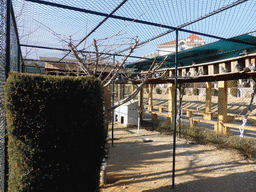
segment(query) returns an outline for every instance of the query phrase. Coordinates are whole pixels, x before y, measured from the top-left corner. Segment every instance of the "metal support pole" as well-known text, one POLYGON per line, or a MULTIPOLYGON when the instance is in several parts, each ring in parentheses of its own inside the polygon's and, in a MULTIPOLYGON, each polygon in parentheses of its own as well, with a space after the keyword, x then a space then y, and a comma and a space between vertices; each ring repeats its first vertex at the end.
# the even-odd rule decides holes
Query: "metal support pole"
POLYGON ((140 108, 139 112, 140 110, 139 117, 140 122, 138 123, 141 124, 137 126, 141 126, 142 124, 142 120, 143 106, 143 88, 142 86, 140 93, 140 105, 139 108, 140 108))
POLYGON ((17 52, 18 50, 17 55, 17 60, 18 72, 21 72, 20 63, 20 49, 18 45, 18 49, 17 52))
POLYGON ((178 56, 178 29, 176 29, 176 45, 175 62, 175 92, 174 103, 175 101, 174 110, 174 115, 173 128, 174 132, 173 137, 173 161, 172 178, 172 188, 176 187, 175 186, 175 164, 176 148, 176 124, 177 108, 177 72, 178 56))
POLYGON ((178 136, 180 139, 181 135, 181 112, 182 100, 183 94, 182 85, 183 84, 179 83, 179 88, 180 92, 179 99, 179 112, 178 117, 179 115, 179 127, 178 136))
MULTIPOLYGON (((112 112, 112 136, 111 134, 112 140, 111 139, 112 144, 112 148, 114 145, 114 120, 115 122, 114 115, 114 109, 112 112)), ((112 83, 112 106, 114 106, 114 85, 115 79, 112 83)), ((113 67, 115 63, 115 55, 113 55, 113 67)))
MULTIPOLYGON (((5 77, 7 80, 10 70, 10 35, 11 17, 11 0, 7 0, 6 5, 6 41, 6 60, 5 73, 5 77)), ((5 127, 5 164, 4 181, 4 191, 7 192, 8 190, 8 177, 9 171, 8 154, 8 149, 7 151, 8 142, 7 131, 5 127)))
POLYGON ((10 30, 11 20, 10 22, 11 18, 11 0, 7 0, 6 7, 7 5, 6 9, 7 7, 6 15, 7 13, 6 18, 6 58, 5 75, 6 79, 7 79, 10 71, 10 30))

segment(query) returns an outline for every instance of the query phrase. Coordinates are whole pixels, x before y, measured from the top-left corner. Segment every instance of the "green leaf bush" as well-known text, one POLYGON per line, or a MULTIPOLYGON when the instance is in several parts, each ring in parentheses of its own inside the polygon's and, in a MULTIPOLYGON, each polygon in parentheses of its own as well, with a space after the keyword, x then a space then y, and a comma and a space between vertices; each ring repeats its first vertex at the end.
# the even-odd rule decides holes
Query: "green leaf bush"
POLYGON ((235 97, 237 97, 238 92, 238 88, 236 87, 231 87, 230 90, 230 94, 235 97))
POLYGON ((5 102, 7 126, 8 145, 8 149, 10 169, 8 184, 8 190, 12 192, 55 191, 99 191, 99 178, 102 161, 106 154, 105 149, 107 132, 104 124, 103 103, 103 92, 99 81, 93 77, 67 77, 45 76, 16 73, 10 73, 5 86, 5 102))

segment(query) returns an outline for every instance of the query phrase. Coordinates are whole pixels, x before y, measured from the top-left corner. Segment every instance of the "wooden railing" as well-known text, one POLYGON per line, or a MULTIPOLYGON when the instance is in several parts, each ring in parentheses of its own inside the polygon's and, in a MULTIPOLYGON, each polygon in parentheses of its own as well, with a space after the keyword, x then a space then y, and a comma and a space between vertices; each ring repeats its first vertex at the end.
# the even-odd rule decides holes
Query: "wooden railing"
MULTIPOLYGON (((181 115, 182 120, 183 119, 188 119, 189 121, 190 126, 197 126, 198 121, 199 122, 203 123, 212 124, 217 127, 218 121, 214 120, 211 120, 203 119, 203 115, 205 114, 205 111, 192 109, 184 108, 182 108, 182 114, 185 112, 187 114, 185 115, 181 115), (197 115, 202 115, 202 117, 200 117, 197 115), (197 116, 193 116, 196 114, 197 116)), ((244 118, 244 115, 234 114, 228 113, 227 116, 227 123, 222 124, 227 128, 234 128, 239 129, 242 123, 240 124, 235 124, 234 121, 237 120, 241 120, 241 122, 244 118)), ((153 106, 154 109, 159 109, 159 111, 148 111, 146 112, 152 113, 152 118, 156 119, 157 117, 158 119, 158 115, 162 115, 168 117, 168 107, 160 106, 153 106), (164 113, 164 111, 167 111, 167 113, 164 113)), ((256 131, 256 125, 252 126, 245 126, 244 128, 245 130, 256 131)), ((256 116, 248 116, 248 119, 255 120, 256 120, 256 116)), ((218 115, 218 112, 212 112, 213 117, 218 115)))

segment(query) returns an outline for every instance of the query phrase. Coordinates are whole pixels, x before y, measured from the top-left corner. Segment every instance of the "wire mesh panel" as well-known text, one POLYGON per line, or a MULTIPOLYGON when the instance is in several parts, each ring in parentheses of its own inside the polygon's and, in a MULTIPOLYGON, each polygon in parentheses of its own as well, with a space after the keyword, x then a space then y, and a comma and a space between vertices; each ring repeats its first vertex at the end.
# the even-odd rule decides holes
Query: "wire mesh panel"
MULTIPOLYGON (((4 187, 5 181, 4 182, 5 174, 5 121, 4 98, 4 89, 6 78, 6 67, 7 63, 6 54, 6 45, 7 41, 6 34, 7 36, 6 30, 7 8, 7 1, 5 0, 0 0, 0 55, 0 191, 4 191, 4 187)), ((10 71, 20 71, 20 68, 21 56, 19 47, 17 30, 16 29, 15 18, 12 18, 13 14, 10 13, 11 18, 10 23, 10 58, 10 71)))
POLYGON ((0 191, 4 191, 4 164, 5 160, 4 151, 4 146, 5 138, 4 140, 5 132, 5 114, 3 105, 4 103, 4 94, 5 76, 5 49, 6 45, 5 36, 6 21, 5 23, 6 7, 5 9, 6 1, 4 0, 0 0, 0 48, 0 191))

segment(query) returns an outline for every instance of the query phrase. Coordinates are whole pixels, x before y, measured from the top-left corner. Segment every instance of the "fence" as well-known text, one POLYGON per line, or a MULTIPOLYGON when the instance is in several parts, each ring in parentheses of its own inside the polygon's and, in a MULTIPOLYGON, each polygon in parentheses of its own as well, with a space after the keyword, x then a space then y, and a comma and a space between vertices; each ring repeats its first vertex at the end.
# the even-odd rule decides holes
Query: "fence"
POLYGON ((4 191, 6 189, 5 180, 5 170, 5 165, 8 168, 5 164, 5 135, 5 121, 4 100, 4 88, 7 75, 9 71, 21 71, 21 63, 22 59, 21 54, 16 24, 12 8, 11 1, 7 0, 0 0, 0 191, 4 191), (9 28, 7 25, 9 22, 9 28), (7 53, 9 49, 9 54, 7 53), (8 7, 9 5, 9 9, 7 9, 8 7))

